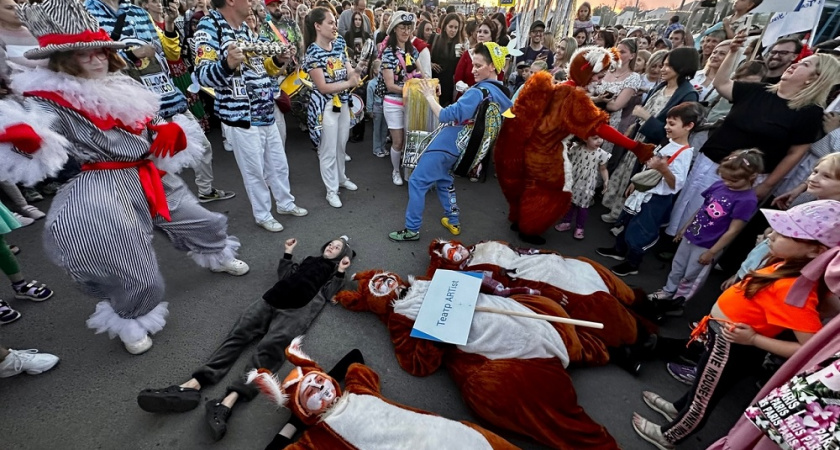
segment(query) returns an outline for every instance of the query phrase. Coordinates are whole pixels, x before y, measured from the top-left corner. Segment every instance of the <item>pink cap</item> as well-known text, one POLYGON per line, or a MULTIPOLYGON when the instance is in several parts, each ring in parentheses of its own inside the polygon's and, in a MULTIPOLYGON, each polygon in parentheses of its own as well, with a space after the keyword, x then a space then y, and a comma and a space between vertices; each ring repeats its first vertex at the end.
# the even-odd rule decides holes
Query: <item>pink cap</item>
POLYGON ((773 230, 782 235, 787 237, 817 241, 828 247, 834 247, 840 244, 840 201, 834 200, 816 200, 792 208, 786 211, 761 209, 773 230))

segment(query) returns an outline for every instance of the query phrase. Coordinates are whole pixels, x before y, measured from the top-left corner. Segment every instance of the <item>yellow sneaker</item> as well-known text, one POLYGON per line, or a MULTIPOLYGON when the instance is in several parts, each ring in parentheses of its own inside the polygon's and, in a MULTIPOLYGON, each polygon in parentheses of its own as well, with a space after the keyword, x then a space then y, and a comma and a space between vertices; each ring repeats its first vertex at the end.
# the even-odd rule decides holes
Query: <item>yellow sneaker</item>
POLYGON ((443 217, 441 220, 441 224, 447 229, 449 230, 451 234, 456 236, 460 235, 461 231, 461 228, 459 224, 457 225, 453 225, 449 223, 449 219, 447 217, 443 217))

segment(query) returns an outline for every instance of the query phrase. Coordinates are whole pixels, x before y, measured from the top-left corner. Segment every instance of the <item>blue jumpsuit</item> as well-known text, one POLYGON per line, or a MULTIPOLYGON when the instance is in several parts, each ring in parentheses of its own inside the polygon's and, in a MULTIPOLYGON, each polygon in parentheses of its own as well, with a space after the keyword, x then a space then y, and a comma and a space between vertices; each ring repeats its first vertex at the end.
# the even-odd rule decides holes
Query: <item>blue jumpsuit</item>
POLYGON ((429 145, 420 158, 409 180, 409 200, 407 206, 405 228, 417 233, 421 226, 426 193, 432 188, 436 189, 445 214, 451 225, 459 225, 459 209, 457 205, 452 171, 459 157, 459 151, 456 146, 457 135, 468 121, 473 119, 484 95, 479 88, 488 90, 493 101, 499 104, 501 111, 505 111, 512 106, 512 102, 499 87, 498 83, 491 81, 482 81, 473 86, 456 102, 442 109, 439 116, 441 123, 453 122, 453 125, 444 127, 429 145))

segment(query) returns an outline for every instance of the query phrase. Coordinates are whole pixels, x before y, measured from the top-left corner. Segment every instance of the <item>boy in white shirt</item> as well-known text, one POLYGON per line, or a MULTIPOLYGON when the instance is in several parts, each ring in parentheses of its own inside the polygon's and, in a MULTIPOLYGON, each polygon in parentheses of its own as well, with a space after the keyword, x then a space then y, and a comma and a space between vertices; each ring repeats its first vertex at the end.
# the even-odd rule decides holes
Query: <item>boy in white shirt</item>
POLYGON ((625 207, 636 203, 638 211, 629 221, 623 231, 618 235, 614 246, 595 249, 599 255, 624 262, 610 269, 618 276, 637 275, 644 253, 657 242, 660 228, 669 217, 675 196, 682 189, 691 165, 693 149, 689 146, 688 139, 690 133, 702 116, 702 108, 695 102, 686 102, 671 108, 668 113, 665 128, 669 143, 658 150, 646 164, 648 169, 657 170, 663 176, 658 184, 644 192, 636 192, 633 183, 628 188, 629 197, 625 207))

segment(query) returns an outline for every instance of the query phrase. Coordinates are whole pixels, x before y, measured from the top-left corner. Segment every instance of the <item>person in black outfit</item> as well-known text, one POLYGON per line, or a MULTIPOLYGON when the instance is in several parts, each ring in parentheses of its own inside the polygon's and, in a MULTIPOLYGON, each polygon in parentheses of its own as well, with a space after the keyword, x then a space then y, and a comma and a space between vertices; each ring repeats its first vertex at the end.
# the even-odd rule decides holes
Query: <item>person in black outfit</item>
MULTIPOLYGON (((260 298, 248 306, 231 329, 226 338, 203 366, 194 372, 190 381, 160 389, 144 389, 137 397, 138 405, 147 412, 158 413, 185 412, 196 408, 201 400, 200 389, 220 382, 238 359, 245 347, 259 338, 255 354, 245 372, 253 368, 263 368, 276 372, 285 360, 285 349, 293 339, 306 331, 325 305, 343 287, 345 272, 356 253, 347 245, 348 238, 342 236, 323 245, 320 255, 307 257, 299 264, 292 262, 292 253, 297 244, 296 238, 285 241, 285 253, 278 266, 279 281, 260 298)), ((224 437, 233 406, 239 398, 249 401, 259 393, 257 387, 245 383, 244 377, 240 377, 228 386, 224 399, 209 400, 205 406, 205 418, 213 437, 217 441, 224 437)))
POLYGON ((452 13, 445 16, 442 22, 441 33, 437 35, 432 45, 431 56, 433 76, 439 80, 441 89, 440 102, 441 106, 445 107, 453 103, 454 99, 454 76, 456 67, 460 57, 456 49, 456 45, 461 44, 460 39, 462 32, 462 23, 459 14, 452 13))

